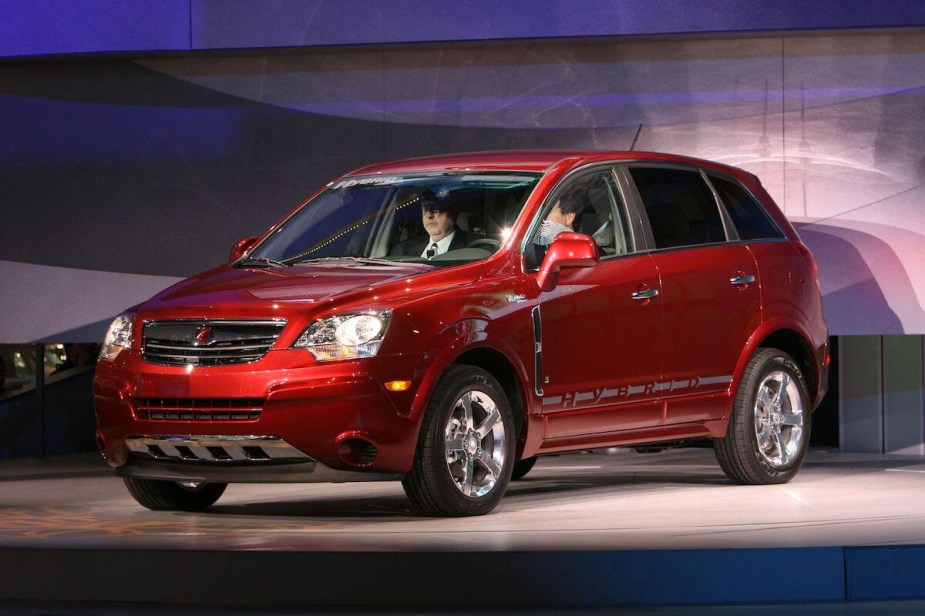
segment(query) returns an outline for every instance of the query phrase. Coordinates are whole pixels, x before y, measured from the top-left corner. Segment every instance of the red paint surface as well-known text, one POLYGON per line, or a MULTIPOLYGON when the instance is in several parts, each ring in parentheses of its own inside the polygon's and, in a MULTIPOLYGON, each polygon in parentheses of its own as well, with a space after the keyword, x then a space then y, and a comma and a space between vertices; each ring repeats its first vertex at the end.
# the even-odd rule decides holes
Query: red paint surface
POLYGON ((135 309, 135 346, 112 361, 99 361, 94 387, 99 427, 114 467, 128 461, 124 438, 133 435, 251 435, 279 437, 330 467, 357 470, 339 456, 338 438, 358 435, 377 446, 378 456, 366 470, 404 472, 411 468, 423 411, 431 391, 447 365, 466 355, 466 361, 481 361, 488 353, 516 376, 514 410, 524 418, 520 455, 724 434, 733 393, 750 354, 769 336, 784 330, 794 333, 811 359, 814 404, 818 402, 825 382, 826 332, 814 270, 792 228, 751 174, 718 164, 681 157, 641 153, 532 152, 479 154, 411 160, 366 167, 355 174, 491 169, 545 172, 502 248, 484 261, 438 269, 416 264, 245 269, 222 266, 175 285, 135 309), (738 179, 762 200, 787 239, 748 245, 738 242, 668 250, 640 251, 576 268, 562 268, 553 291, 540 291, 536 272, 524 270, 520 247, 530 225, 561 178, 583 165, 622 160, 666 161, 717 170, 738 179), (179 318, 286 319, 287 325, 269 352, 254 363, 207 367, 163 366, 143 362, 139 348, 144 320, 179 318), (388 332, 377 357, 319 364, 307 350, 289 348, 312 321, 338 312, 392 309, 388 332), (135 417, 135 398, 239 398, 265 399, 259 420, 233 422, 143 421, 135 417), (542 382, 536 384, 532 309, 540 306, 543 330, 542 382), (387 392, 384 382, 410 379, 411 387, 405 392, 387 392), (729 284, 730 277, 753 274, 755 282, 743 288, 729 284), (659 295, 644 301, 632 300, 633 292, 657 288, 659 295), (727 376, 728 381, 703 384, 702 380, 727 376))

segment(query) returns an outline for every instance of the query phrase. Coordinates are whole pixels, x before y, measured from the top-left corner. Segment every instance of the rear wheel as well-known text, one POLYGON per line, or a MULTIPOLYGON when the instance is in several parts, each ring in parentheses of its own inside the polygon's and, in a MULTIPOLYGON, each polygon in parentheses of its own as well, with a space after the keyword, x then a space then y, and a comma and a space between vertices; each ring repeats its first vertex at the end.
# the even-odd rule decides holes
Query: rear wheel
POLYGON ((149 509, 157 511, 203 511, 216 502, 226 489, 227 483, 182 482, 125 477, 124 482, 129 492, 138 503, 149 509))
POLYGON ((799 368, 789 355, 777 349, 759 349, 748 363, 737 394, 726 436, 713 442, 716 456, 723 470, 730 479, 740 484, 774 484, 787 482, 798 472, 808 449, 810 426, 809 398, 805 381, 799 368))
POLYGON ((486 514, 496 507, 500 501, 510 480, 513 465, 514 445, 514 422, 509 403, 499 383, 487 372, 474 366, 456 365, 449 368, 437 384, 426 408, 413 467, 401 482, 415 509, 428 515, 449 516, 465 516, 486 514))

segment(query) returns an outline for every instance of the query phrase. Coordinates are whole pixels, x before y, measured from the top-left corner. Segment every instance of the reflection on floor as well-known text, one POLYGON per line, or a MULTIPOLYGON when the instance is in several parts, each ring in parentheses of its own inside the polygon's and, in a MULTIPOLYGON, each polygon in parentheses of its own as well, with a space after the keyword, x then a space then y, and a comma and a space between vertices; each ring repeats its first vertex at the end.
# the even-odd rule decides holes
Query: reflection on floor
POLYGON ((0 463, 0 484, 4 493, 0 515, 0 546, 208 549, 315 550, 612 550, 925 544, 925 460, 918 458, 813 452, 796 480, 781 486, 735 486, 725 479, 708 449, 687 449, 647 455, 621 450, 612 455, 585 453, 542 458, 526 479, 513 483, 499 509, 491 515, 464 520, 423 518, 414 515, 398 483, 232 485, 208 514, 169 513, 145 511, 130 498, 119 479, 94 460, 55 461, 0 463))
MULTIPOLYGON (((113 610, 138 602, 152 604, 150 612, 217 609, 227 614, 246 604, 281 610, 427 612, 469 609, 455 600, 458 593, 476 592, 477 613, 492 609, 522 614, 564 609, 604 614, 626 605, 675 606, 632 610, 641 614, 665 614, 682 605, 753 604, 748 614, 867 614, 874 601, 915 600, 911 603, 888 603, 890 613, 913 613, 925 606, 925 507, 925 461, 921 458, 812 452, 797 479, 782 486, 735 486, 725 478, 708 449, 688 449, 646 455, 624 450, 544 457, 524 480, 512 484, 498 511, 480 518, 440 519, 415 516, 398 483, 233 485, 208 513, 152 512, 137 506, 111 471, 94 457, 0 462, 0 614, 73 613, 72 606, 94 603, 113 610), (789 604, 783 611, 753 605, 772 602, 789 604)), ((741 614, 730 606, 718 613, 741 614)))

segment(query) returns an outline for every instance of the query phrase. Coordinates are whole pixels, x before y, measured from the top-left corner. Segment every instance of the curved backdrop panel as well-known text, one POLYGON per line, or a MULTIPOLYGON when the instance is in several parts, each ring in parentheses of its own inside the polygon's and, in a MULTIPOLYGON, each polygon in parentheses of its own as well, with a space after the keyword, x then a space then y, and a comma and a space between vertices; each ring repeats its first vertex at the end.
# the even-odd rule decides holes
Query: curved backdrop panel
POLYGON ((677 152, 737 165, 757 173, 817 255, 832 334, 925 333, 925 187, 925 31, 915 30, 878 33, 618 41, 612 40, 435 45, 414 47, 32 62, 0 65, 0 280, 0 342, 96 341, 115 312, 141 301, 175 280, 224 261, 234 240, 262 231, 323 183, 352 168, 376 160, 453 151, 519 148, 630 148, 677 152))
POLYGON ((372 2, 368 0, 193 0, 0 0, 0 57, 42 56, 60 54, 135 52, 171 52, 336 45, 364 45, 609 36, 900 27, 925 26, 925 7, 920 0, 773 0, 583 0, 578 4, 564 0, 403 0, 399 2, 372 2))

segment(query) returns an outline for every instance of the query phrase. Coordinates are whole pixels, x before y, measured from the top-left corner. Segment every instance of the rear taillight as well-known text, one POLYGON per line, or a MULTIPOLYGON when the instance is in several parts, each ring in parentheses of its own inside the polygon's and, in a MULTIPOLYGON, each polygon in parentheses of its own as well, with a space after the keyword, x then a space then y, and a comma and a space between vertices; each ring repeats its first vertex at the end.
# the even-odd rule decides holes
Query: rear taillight
POLYGON ((797 250, 804 259, 810 271, 812 278, 818 282, 818 268, 812 253, 806 245, 800 242, 795 242, 795 246, 797 250))

